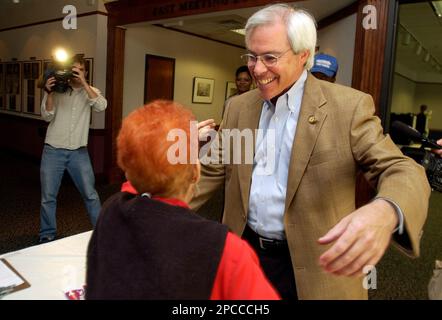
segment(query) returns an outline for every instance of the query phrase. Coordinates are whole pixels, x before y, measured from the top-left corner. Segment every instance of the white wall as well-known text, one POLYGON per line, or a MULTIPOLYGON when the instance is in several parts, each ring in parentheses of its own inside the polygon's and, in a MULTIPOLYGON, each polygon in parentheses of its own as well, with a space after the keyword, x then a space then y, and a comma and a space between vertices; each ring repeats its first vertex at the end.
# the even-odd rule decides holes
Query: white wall
POLYGON ((419 113, 419 106, 416 106, 415 101, 416 87, 416 83, 396 73, 395 72, 393 80, 393 92, 390 112, 395 113, 419 113))
POLYGON ((145 27, 129 27, 126 32, 124 86, 123 109, 123 117, 127 115, 133 110, 143 104, 145 75, 145 55, 149 54, 167 57, 175 59, 175 75, 174 100, 183 104, 191 109, 199 121, 213 117, 218 124, 221 120, 221 114, 225 99, 226 81, 234 81, 236 68, 242 64, 240 56, 245 51, 239 48, 164 29, 156 26, 147 26, 145 27), (193 77, 199 77, 215 79, 213 104, 198 104, 192 103, 193 77))
MULTIPOLYGON (((84 53, 86 58, 94 58, 94 86, 100 89, 104 95, 105 91, 107 34, 107 17, 102 15, 92 15, 78 18, 76 30, 65 30, 62 25, 62 21, 36 25, 31 27, 21 28, 0 32, 0 58, 4 61, 10 61, 13 57, 19 60, 29 60, 30 57, 34 57, 38 60, 50 59, 53 54, 54 47, 63 47, 73 54, 80 53, 84 53)), ((91 128, 104 128, 105 112, 100 113, 93 113, 92 123, 91 128)))
POLYGON ((320 46, 319 51, 333 56, 337 58, 339 66, 336 82, 347 86, 351 86, 352 82, 353 67, 355 43, 357 14, 353 14, 337 22, 318 31, 318 45, 320 46))

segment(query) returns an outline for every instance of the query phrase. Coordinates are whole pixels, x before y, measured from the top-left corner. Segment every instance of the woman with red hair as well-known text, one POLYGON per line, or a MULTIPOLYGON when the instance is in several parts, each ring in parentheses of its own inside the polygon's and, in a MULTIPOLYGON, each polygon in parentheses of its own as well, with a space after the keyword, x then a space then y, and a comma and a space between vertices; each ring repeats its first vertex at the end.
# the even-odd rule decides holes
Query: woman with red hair
POLYGON ((88 247, 87 276, 87 299, 238 299, 279 299, 278 295, 263 274, 256 255, 247 243, 227 230, 226 226, 214 221, 207 220, 193 213, 186 204, 191 200, 194 187, 200 176, 200 166, 197 158, 192 162, 191 156, 198 148, 198 133, 194 138, 191 132, 192 128, 197 131, 195 119, 191 112, 179 104, 171 101, 157 100, 134 111, 124 120, 117 139, 118 162, 134 190, 130 192, 121 192, 108 199, 104 204, 88 247))

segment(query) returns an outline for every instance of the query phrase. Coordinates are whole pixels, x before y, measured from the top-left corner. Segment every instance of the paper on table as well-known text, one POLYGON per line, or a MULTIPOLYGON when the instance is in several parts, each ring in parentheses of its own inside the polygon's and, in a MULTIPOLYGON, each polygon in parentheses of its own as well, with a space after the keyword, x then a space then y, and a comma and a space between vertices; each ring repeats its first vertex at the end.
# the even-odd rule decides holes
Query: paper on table
POLYGON ((24 280, 17 275, 14 271, 10 269, 8 265, 6 265, 1 259, 0 262, 0 288, 3 287, 16 286, 20 285, 24 283, 24 280))

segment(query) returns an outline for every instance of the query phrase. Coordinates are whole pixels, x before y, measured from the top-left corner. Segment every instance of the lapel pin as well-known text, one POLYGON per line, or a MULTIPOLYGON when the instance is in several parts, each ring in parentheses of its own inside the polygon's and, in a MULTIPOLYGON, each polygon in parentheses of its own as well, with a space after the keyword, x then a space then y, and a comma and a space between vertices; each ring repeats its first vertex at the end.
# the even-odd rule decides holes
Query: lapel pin
POLYGON ((317 121, 315 117, 316 116, 310 116, 308 120, 309 123, 311 124, 315 124, 317 121))

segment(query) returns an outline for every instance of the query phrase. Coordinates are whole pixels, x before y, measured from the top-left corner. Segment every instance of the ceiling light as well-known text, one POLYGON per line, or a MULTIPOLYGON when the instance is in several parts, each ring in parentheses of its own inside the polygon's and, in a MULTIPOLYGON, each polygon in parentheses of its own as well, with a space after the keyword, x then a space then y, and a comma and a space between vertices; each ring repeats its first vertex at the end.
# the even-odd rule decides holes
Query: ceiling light
POLYGON ((230 31, 243 35, 245 35, 245 29, 234 29, 230 30, 230 31))
POLYGON ((417 56, 418 54, 418 56, 422 53, 422 49, 423 49, 421 45, 419 44, 418 44, 415 52, 417 56))
POLYGON ((411 41, 411 35, 407 32, 406 32, 403 38, 403 42, 402 40, 403 45, 409 45, 411 41))
POLYGON ((434 11, 437 17, 442 18, 442 1, 432 1, 431 4, 434 11))
POLYGON ((68 59, 68 54, 65 49, 61 48, 57 48, 54 53, 55 57, 55 60, 62 63, 66 62, 68 59))
POLYGON ((13 3, 18 4, 20 1, 21 0, 13 0, 13 3))
POLYGON ((426 62, 426 63, 430 61, 431 55, 430 57, 430 53, 427 52, 425 56, 424 57, 424 62, 426 62))

